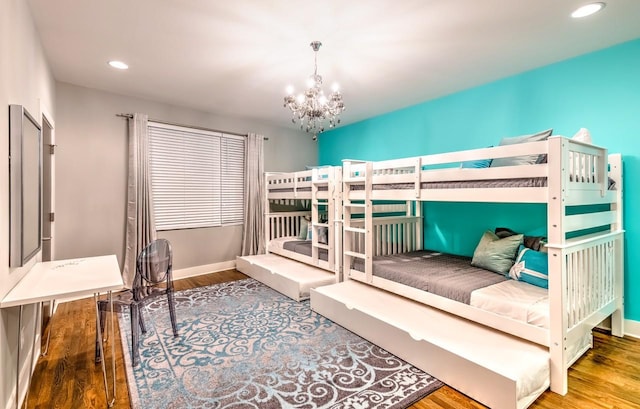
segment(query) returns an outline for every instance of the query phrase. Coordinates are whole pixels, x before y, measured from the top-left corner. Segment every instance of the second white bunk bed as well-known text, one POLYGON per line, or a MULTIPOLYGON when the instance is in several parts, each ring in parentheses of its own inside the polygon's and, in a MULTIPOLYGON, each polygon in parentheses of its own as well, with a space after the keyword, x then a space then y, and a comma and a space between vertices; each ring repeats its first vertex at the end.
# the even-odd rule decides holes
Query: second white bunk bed
POLYGON ((342 167, 323 167, 305 171, 282 173, 265 173, 265 193, 264 198, 265 220, 264 230, 265 236, 266 254, 261 255, 237 257, 236 268, 240 271, 261 282, 298 301, 308 299, 311 288, 338 282, 341 269, 341 226, 336 227, 336 221, 341 219, 342 206, 341 201, 342 180, 341 175, 342 167))
MULTIPOLYGON (((485 405, 496 408, 526 408, 548 387, 556 393, 567 394, 567 369, 591 346, 591 330, 610 315, 613 335, 623 336, 623 293, 622 164, 620 155, 608 155, 606 149, 561 137, 552 137, 545 141, 379 162, 361 162, 345 161, 343 173, 343 198, 345 222, 353 209, 365 208, 364 227, 344 223, 344 282, 312 291, 311 304, 313 309, 426 371, 485 405), (525 284, 521 298, 531 296, 529 290, 546 293, 537 309, 544 319, 523 321, 514 315, 454 300, 381 275, 375 270, 381 255, 422 250, 421 220, 415 226, 385 230, 377 227, 369 210, 375 201, 390 199, 424 201, 498 202, 509 203, 545 203, 547 208, 548 291, 516 280, 505 281, 507 286, 525 284), (520 155, 546 155, 546 163, 476 169, 440 168, 444 165, 467 161, 514 157, 520 155), (392 237, 393 247, 379 245, 380 236, 392 237), (615 191, 608 188, 615 182, 615 191)), ((506 293, 500 288, 493 292, 489 285, 488 297, 506 293)), ((419 219, 421 207, 418 203, 414 208, 419 219)), ((433 256, 412 254, 410 258, 433 256)), ((392 258, 382 259, 386 265, 392 262, 392 258)))
MULTIPOLYGON (((323 167, 315 169, 288 173, 265 173, 265 232, 266 254, 238 257, 236 263, 238 270, 292 298, 299 301, 309 299, 310 289, 342 281, 342 167, 323 167)), ((407 223, 407 204, 380 204, 372 207, 372 216, 377 226, 391 226, 401 221, 407 223)), ((360 208, 349 213, 353 225, 364 227, 364 209, 360 208)))

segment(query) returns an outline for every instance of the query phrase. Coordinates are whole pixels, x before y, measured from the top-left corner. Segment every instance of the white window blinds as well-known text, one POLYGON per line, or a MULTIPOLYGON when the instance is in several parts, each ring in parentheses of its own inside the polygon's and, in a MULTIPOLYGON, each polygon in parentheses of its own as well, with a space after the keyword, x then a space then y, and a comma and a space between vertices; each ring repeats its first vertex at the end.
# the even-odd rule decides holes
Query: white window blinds
POLYGON ((155 222, 157 230, 166 230, 208 227, 243 223, 245 137, 178 126, 149 122, 150 156, 150 165, 155 222))

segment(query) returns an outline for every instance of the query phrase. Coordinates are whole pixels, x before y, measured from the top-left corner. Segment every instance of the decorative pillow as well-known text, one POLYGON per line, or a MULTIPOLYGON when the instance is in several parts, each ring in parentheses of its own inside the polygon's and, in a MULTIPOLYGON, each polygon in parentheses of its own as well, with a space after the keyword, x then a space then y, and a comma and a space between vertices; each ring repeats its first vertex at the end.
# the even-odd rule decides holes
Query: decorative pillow
MULTIPOLYGON (((546 243, 546 236, 535 236, 523 235, 523 246, 538 251, 542 251, 546 243)), ((503 238, 515 235, 520 234, 508 228, 504 227, 497 227, 494 232, 499 238, 503 238)))
MULTIPOLYGON (((514 166, 518 165, 542 163, 543 158, 547 155, 539 155, 527 155, 504 158, 497 158, 492 161, 490 167, 508 166, 514 166)), ((504 146, 532 142, 542 141, 547 140, 552 133, 553 129, 549 129, 538 133, 530 135, 526 135, 515 137, 503 138, 498 146, 504 146)))
POLYGON ((322 244, 328 244, 328 228, 326 227, 320 227, 318 230, 318 242, 322 244))
POLYGON ((313 231, 314 229, 310 221, 308 224, 306 239, 307 240, 309 241, 312 240, 313 235, 313 231))
POLYGON ((575 140, 582 142, 591 144, 592 143, 592 139, 589 130, 585 128, 580 128, 578 132, 577 133, 573 135, 572 139, 575 140))
POLYGON ((302 218, 300 224, 300 230, 298 235, 298 239, 305 240, 306 240, 309 233, 309 222, 304 218, 302 218))
POLYGON ((509 271, 509 276, 514 279, 528 283, 543 288, 548 288, 548 254, 530 249, 520 245, 519 250, 519 254, 514 264, 509 271))
POLYGON ((493 159, 478 159, 480 160, 476 160, 466 161, 461 163, 461 168, 487 168, 491 166, 492 160, 493 159))
POLYGON ((513 235, 501 239, 491 231, 486 231, 483 235, 474 252, 471 265, 489 270, 498 273, 506 275, 513 264, 518 247, 523 243, 523 235, 513 235))

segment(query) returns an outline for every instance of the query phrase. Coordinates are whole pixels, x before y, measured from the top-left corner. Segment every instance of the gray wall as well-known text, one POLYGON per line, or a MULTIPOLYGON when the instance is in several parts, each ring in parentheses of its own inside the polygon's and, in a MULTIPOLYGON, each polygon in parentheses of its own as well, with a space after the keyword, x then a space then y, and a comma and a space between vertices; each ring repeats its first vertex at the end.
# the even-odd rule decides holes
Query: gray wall
MULTIPOLYGON (((115 114, 136 112, 148 114, 150 118, 183 124, 201 126, 236 133, 257 132, 269 138, 265 143, 265 171, 284 171, 303 170, 304 166, 317 164, 317 147, 308 134, 249 119, 222 117, 213 114, 142 99, 133 98, 58 82, 56 90, 57 119, 56 123, 56 235, 54 243, 56 258, 60 259, 108 254, 116 254, 121 266, 124 258, 127 164, 127 121, 115 114)), ((174 254, 174 269, 180 269, 234 260, 239 255, 242 226, 162 232, 158 236, 168 238, 172 243, 174 254)))
MULTIPOLYGON (((25 266, 20 268, 9 268, 9 248, 7 240, 9 236, 9 169, 8 104, 22 104, 40 122, 42 107, 52 116, 54 112, 54 97, 55 85, 27 4, 25 0, 1 0, 0 5, 0 240, 0 300, 4 297, 34 264, 35 258, 25 266)), ((36 324, 34 306, 26 306, 24 313, 23 328, 17 329, 17 308, 2 309, 0 313, 0 407, 9 409, 14 403, 17 333, 25 333, 21 340, 23 350, 20 365, 23 376, 27 374, 29 367, 25 351, 29 350, 32 340, 33 329, 36 324)), ((36 258, 41 258, 39 253, 36 258)))

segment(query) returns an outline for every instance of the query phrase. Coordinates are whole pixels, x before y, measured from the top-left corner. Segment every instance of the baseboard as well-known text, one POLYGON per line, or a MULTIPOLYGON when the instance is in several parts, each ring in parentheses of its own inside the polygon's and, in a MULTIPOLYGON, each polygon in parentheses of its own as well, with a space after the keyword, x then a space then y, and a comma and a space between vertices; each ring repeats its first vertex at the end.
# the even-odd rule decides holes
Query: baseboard
MULTIPOLYGON (((20 403, 21 407, 24 406, 27 390, 28 377, 33 374, 37 366, 41 351, 41 327, 38 326, 33 354, 34 352, 36 359, 31 359, 31 345, 23 345, 21 353, 28 362, 25 362, 20 368, 20 403), (24 351, 24 348, 29 348, 29 351, 24 351), (31 372, 29 375, 29 367, 31 372)), ((14 376, 12 386, 8 398, 5 402, 4 409, 16 409, 16 395, 15 378, 14 376)))
POLYGON ((235 260, 228 261, 198 266, 186 268, 185 269, 173 270, 173 276, 174 280, 182 279, 212 273, 233 269, 237 266, 235 260))
POLYGON ((626 318, 624 323, 625 327, 625 336, 629 336, 635 338, 640 339, 640 321, 636 321, 627 319, 626 318))
MULTIPOLYGON (((640 339, 640 321, 636 321, 628 319, 624 319, 624 336, 628 336, 634 338, 640 339)), ((597 328, 607 331, 611 331, 611 321, 609 316, 599 324, 597 328)))

